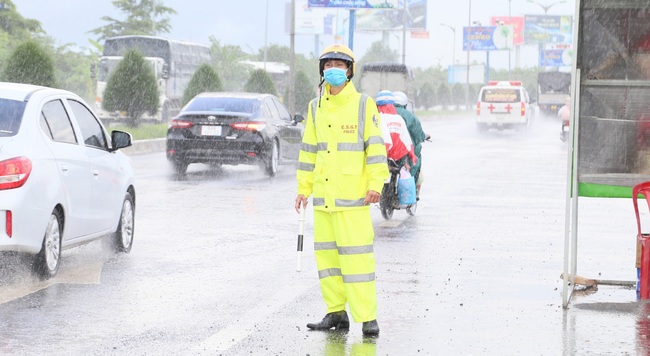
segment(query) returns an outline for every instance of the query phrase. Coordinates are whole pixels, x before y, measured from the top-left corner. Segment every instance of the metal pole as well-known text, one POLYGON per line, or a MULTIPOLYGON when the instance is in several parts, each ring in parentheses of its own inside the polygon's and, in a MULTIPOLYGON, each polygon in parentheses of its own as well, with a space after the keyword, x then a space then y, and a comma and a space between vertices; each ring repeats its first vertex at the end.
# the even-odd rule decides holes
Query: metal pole
POLYGON ((402 23, 403 28, 402 33, 402 64, 405 64, 405 57, 406 29, 406 1, 404 1, 403 4, 402 14, 402 18, 403 24, 402 23))
MULTIPOLYGON (((508 72, 511 73, 511 57, 512 47, 511 49, 509 45, 508 52, 508 72)), ((511 0, 508 0, 509 4, 508 19, 508 25, 509 25, 514 29, 514 27, 512 27, 511 12, 511 0)), ((513 41, 513 46, 514 44, 514 30, 513 33, 511 34, 513 41)))
POLYGON ((302 260, 303 245, 304 235, 305 213, 306 206, 300 206, 299 228, 298 232, 297 247, 297 260, 296 271, 301 272, 302 260))
MULTIPOLYGON (((269 5, 269 1, 267 0, 266 3, 266 9, 265 28, 265 43, 263 55, 264 56, 263 61, 264 59, 264 70, 266 71, 267 54, 267 50, 268 44, 267 46, 268 30, 268 13, 269 13, 268 9, 269 5)), ((292 14, 294 11, 296 10, 292 10, 292 14)))
POLYGON ((295 85, 294 80, 295 82, 295 13, 296 5, 295 0, 291 0, 291 17, 290 40, 290 70, 289 77, 288 94, 289 98, 288 102, 288 106, 291 113, 296 113, 295 102, 295 91, 294 89, 295 85))
POLYGON ((353 49, 354 38, 355 22, 355 10, 351 9, 348 11, 350 12, 349 29, 349 46, 348 46, 352 51, 353 49))
POLYGON ((469 81, 470 75, 470 43, 469 39, 471 22, 471 0, 469 0, 468 23, 467 32, 465 36, 467 43, 467 71, 466 75, 467 95, 467 102, 468 106, 467 109, 471 109, 470 104, 471 106, 470 89, 470 79, 469 81))

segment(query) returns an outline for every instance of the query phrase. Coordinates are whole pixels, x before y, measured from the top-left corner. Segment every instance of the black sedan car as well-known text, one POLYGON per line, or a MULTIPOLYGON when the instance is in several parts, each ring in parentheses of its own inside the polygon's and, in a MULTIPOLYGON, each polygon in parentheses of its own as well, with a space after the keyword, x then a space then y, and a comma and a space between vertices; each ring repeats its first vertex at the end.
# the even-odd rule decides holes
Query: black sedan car
POLYGON ((166 145, 166 155, 177 173, 184 174, 191 163, 204 163, 213 166, 246 164, 251 165, 258 165, 271 177, 275 175, 280 164, 297 162, 304 126, 302 122, 304 117, 298 114, 292 117, 286 107, 276 96, 269 94, 234 92, 215 92, 213 93, 202 93, 193 98, 169 124, 166 145))

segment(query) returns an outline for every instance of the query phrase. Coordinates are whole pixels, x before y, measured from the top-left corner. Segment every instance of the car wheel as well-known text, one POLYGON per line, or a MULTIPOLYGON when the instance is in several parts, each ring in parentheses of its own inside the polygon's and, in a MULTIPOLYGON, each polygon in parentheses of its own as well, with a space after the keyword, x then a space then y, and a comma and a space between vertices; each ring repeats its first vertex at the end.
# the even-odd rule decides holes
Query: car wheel
POLYGON ((134 216, 135 208, 132 196, 131 194, 127 192, 124 199, 121 212, 120 219, 117 230, 114 234, 114 239, 113 239, 115 251, 128 253, 131 249, 133 241, 134 229, 134 216))
POLYGON ((264 167, 266 174, 270 177, 274 177, 278 170, 279 160, 279 151, 278 142, 274 139, 272 147, 264 167))
POLYGON ((57 273, 59 268, 61 255, 62 217, 60 211, 55 209, 50 215, 45 233, 41 250, 36 256, 34 263, 34 271, 37 276, 42 279, 48 279, 54 277, 57 273))
POLYGON ((172 164, 175 172, 179 174, 185 174, 187 170, 189 164, 187 162, 181 161, 172 161, 172 164))
POLYGON ((486 124, 477 124, 477 128, 479 133, 483 133, 487 132, 488 128, 486 124))

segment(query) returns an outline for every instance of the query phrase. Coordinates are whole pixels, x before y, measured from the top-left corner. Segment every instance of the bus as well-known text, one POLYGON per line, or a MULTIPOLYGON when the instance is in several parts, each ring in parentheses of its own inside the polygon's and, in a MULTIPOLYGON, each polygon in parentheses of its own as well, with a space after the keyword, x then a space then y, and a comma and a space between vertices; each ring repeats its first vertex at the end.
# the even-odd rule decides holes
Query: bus
POLYGON ((91 67, 91 77, 96 80, 96 91, 95 110, 99 118, 106 122, 126 120, 125 113, 105 111, 102 106, 104 90, 111 75, 123 58, 124 53, 131 49, 137 49, 142 53, 154 72, 158 86, 160 98, 160 106, 155 115, 145 113, 141 119, 164 122, 177 115, 181 108, 183 93, 197 68, 204 63, 209 63, 211 59, 210 48, 205 45, 168 39, 160 37, 150 36, 131 35, 112 37, 105 40, 103 52, 98 62, 91 67))

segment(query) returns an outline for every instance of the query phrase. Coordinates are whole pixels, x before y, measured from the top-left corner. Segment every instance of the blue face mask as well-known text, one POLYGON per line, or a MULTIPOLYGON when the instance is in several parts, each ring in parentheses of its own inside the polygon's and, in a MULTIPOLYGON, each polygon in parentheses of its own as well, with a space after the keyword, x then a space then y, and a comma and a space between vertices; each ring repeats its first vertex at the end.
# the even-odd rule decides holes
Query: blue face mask
POLYGON ((330 68, 324 71, 324 78, 331 86, 338 87, 342 85, 346 82, 347 78, 347 70, 339 68, 330 68))

